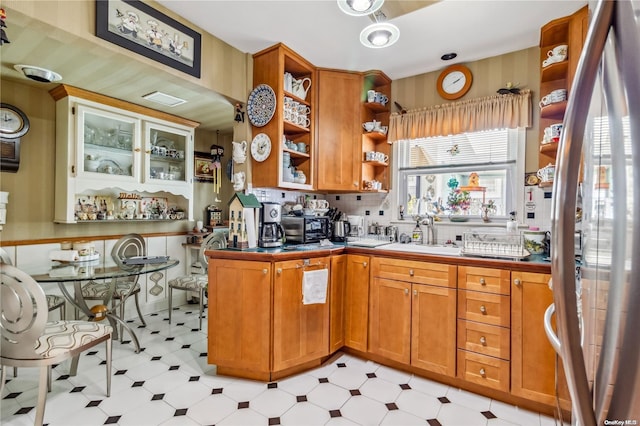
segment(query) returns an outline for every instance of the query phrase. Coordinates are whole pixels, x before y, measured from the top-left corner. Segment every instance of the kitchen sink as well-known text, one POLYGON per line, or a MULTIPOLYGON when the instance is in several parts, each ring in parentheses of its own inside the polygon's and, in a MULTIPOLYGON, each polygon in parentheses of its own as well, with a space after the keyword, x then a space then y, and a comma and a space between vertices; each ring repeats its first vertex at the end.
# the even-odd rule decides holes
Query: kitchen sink
POLYGON ((414 244, 392 243, 380 247, 381 250, 396 251, 403 252, 420 253, 437 255, 460 256, 460 248, 449 245, 430 245, 414 244))

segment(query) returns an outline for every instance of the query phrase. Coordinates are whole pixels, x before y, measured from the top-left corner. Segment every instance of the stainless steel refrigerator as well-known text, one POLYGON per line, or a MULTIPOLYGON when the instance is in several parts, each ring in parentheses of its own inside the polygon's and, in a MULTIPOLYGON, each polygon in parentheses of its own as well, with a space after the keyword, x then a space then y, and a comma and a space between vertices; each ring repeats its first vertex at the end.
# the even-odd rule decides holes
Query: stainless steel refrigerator
POLYGON ((561 356, 572 401, 572 423, 583 426, 602 425, 640 425, 640 0, 590 2, 590 22, 587 36, 571 91, 559 148, 552 204, 552 283, 554 302, 545 315, 545 329, 553 346, 561 356), (583 234, 582 259, 576 274, 574 232, 580 226, 583 234), (554 308, 557 335, 552 328, 551 319, 554 308))

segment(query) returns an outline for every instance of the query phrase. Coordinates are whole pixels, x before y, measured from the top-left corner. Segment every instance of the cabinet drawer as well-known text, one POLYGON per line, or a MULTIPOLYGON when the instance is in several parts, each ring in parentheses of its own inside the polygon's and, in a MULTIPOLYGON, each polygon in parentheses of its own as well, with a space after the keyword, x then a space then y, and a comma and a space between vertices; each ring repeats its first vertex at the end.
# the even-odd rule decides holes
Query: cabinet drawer
POLYGON ((508 328, 491 325, 471 321, 457 320, 457 348, 507 360, 510 360, 510 329, 508 328))
POLYGON ((376 277, 422 284, 426 284, 444 287, 456 287, 457 275, 456 271, 457 267, 452 265, 395 259, 389 258, 373 258, 371 262, 372 264, 372 276, 376 277))
POLYGON ((478 322, 506 327, 510 326, 510 296, 463 290, 458 291, 458 314, 460 318, 478 322))
POLYGON ((509 295, 510 293, 510 271, 506 270, 486 268, 476 267, 460 266, 458 269, 458 288, 462 289, 509 295))
POLYGON ((509 376, 510 362, 492 357, 462 350, 458 350, 458 376, 466 381, 507 392, 509 391, 509 376))

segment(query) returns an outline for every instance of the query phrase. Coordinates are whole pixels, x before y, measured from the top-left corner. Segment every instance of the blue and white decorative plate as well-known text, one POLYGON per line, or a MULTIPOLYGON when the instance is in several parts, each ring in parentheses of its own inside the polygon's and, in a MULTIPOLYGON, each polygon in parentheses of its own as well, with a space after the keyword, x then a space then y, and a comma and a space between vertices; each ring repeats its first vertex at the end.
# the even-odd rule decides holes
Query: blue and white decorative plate
POLYGON ((253 90, 249 96, 247 104, 247 112, 250 122, 257 127, 261 127, 267 124, 274 115, 276 107, 276 95, 272 88, 268 85, 264 84, 260 84, 253 90))

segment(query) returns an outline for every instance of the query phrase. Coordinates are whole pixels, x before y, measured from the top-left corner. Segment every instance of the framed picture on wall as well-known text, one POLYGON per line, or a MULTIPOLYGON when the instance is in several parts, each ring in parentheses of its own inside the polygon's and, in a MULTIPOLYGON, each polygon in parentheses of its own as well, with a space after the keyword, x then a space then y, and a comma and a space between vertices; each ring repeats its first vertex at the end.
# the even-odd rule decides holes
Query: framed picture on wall
POLYGON ((201 34, 193 30, 144 3, 137 0, 96 0, 96 36, 122 47, 196 77, 200 79, 201 67, 201 34))
POLYGON ((201 182, 213 182, 214 178, 214 169, 212 166, 212 157, 204 153, 195 151, 194 156, 194 177, 196 181, 201 182))

